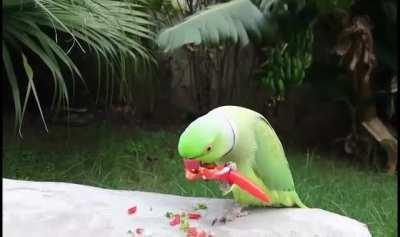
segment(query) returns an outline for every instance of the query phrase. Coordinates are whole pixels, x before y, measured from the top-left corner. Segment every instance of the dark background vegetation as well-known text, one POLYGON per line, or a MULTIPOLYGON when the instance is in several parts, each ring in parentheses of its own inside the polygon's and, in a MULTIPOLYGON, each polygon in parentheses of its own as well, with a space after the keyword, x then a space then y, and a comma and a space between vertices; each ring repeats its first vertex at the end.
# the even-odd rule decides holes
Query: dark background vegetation
MULTIPOLYGON (((22 122, 15 122, 15 102, 9 80, 2 79, 3 139, 3 177, 32 180, 46 180, 72 182, 111 188, 136 189, 193 196, 221 197, 215 184, 190 185, 184 179, 176 149, 178 136, 189 123, 213 108, 224 105, 244 106, 262 113, 271 123, 283 143, 294 174, 297 188, 305 203, 356 218, 368 224, 375 236, 395 236, 397 231, 397 182, 392 175, 397 175, 397 128, 398 123, 397 86, 397 3, 393 1, 285 1, 294 9, 288 14, 271 11, 271 21, 278 25, 271 37, 258 40, 251 38, 249 43, 243 47, 237 42, 205 42, 199 45, 187 44, 167 52, 154 39, 164 29, 180 23, 188 16, 212 4, 227 1, 202 1, 197 5, 187 1, 189 8, 185 10, 173 8, 169 1, 151 0, 145 7, 150 24, 144 27, 155 34, 148 37, 131 36, 149 51, 144 53, 155 60, 137 62, 120 53, 127 61, 111 61, 112 51, 108 52, 98 61, 96 50, 84 53, 76 46, 68 55, 80 70, 84 82, 79 79, 74 80, 66 67, 61 67, 69 97, 69 109, 64 104, 53 106, 54 85, 51 71, 28 45, 9 47, 22 102, 28 84, 26 67, 22 66, 21 51, 25 54, 33 70, 33 76, 48 129, 47 133, 36 100, 31 96, 22 122), (125 70, 120 72, 120 66, 125 64, 125 70)), ((62 49, 68 48, 70 35, 59 29, 58 43, 62 49)), ((53 37, 52 30, 47 27, 40 27, 46 34, 53 37)), ((125 43, 119 42, 116 50, 123 48, 125 43)), ((3 69, 3 79, 11 76, 3 69)), ((10 16, 15 9, 10 7, 7 12, 10 16)), ((240 14, 246 17, 244 9, 240 14)))

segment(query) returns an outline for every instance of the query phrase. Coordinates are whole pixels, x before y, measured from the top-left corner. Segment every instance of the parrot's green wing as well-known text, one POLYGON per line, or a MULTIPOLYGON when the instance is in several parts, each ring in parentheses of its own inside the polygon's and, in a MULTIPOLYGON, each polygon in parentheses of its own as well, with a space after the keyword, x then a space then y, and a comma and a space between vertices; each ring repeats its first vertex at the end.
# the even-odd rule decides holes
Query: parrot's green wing
POLYGON ((257 150, 256 154, 255 161, 253 168, 269 189, 273 190, 286 191, 290 191, 294 190, 294 185, 292 175, 290 171, 288 163, 285 156, 283 148, 276 134, 272 128, 267 121, 260 117, 259 121, 256 122, 255 136, 257 144, 257 150))
POLYGON ((279 139, 273 129, 265 118, 261 117, 255 122, 255 129, 254 129, 257 146, 257 150, 255 156, 255 161, 253 165, 253 169, 258 177, 261 179, 268 189, 277 195, 278 202, 286 206, 291 206, 295 204, 301 207, 305 207, 296 193, 292 176, 282 145, 279 139))

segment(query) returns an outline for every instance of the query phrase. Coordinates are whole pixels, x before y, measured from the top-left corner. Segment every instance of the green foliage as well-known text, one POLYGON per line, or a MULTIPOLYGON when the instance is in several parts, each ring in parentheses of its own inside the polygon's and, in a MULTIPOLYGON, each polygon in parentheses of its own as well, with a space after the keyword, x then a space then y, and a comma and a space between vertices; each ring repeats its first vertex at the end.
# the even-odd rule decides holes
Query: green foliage
MULTIPOLYGON (((16 52, 16 58, 21 57, 25 52, 29 51, 39 57, 50 71, 54 79, 53 104, 68 106, 69 97, 67 87, 67 82, 64 67, 68 68, 71 75, 81 77, 77 66, 68 55, 73 47, 79 47, 84 54, 88 49, 96 53, 99 61, 104 61, 105 69, 111 72, 109 77, 114 77, 113 72, 117 71, 129 60, 135 64, 144 61, 148 63, 153 59, 148 49, 142 44, 142 40, 153 40, 153 34, 150 29, 151 23, 148 15, 145 11, 141 1, 127 1, 107 0, 99 1, 91 0, 83 1, 61 0, 4 0, 3 5, 3 60, 14 101, 16 117, 16 126, 21 127, 24 109, 22 109, 20 94, 21 89, 15 71, 20 65, 11 59, 11 54, 16 52), (69 48, 65 49, 58 44, 58 32, 62 32, 68 36, 71 43, 69 48), (54 32, 54 35, 45 33, 48 31, 54 32)), ((25 58, 23 64, 29 81, 25 101, 29 100, 30 90, 34 95, 43 119, 39 98, 34 87, 34 82, 37 76, 33 76, 35 68, 29 65, 29 59, 25 58)))
MULTIPOLYGON (((218 197, 223 198, 216 182, 188 182, 184 176, 182 161, 178 156, 176 149, 178 133, 136 131, 130 131, 105 124, 99 127, 94 126, 86 127, 83 134, 81 128, 75 128, 68 131, 62 128, 41 138, 39 143, 35 133, 30 140, 28 134, 23 144, 10 144, 10 139, 5 139, 3 165, 3 175, 7 178, 21 179, 39 181, 56 181, 83 184, 106 188, 149 191, 189 196, 218 197), (72 135, 68 140, 67 134, 72 135)), ((372 171, 370 167, 362 167, 331 155, 327 155, 289 150, 288 159, 294 178, 297 191, 304 203, 313 208, 320 208, 354 218, 367 224, 374 237, 396 236, 397 228, 397 183, 396 176, 390 176, 382 172, 372 171)))
MULTIPOLYGON (((43 122, 45 126, 46 131, 48 131, 43 115, 43 112, 41 107, 40 104, 39 98, 36 90, 35 85, 33 81, 33 71, 31 67, 27 61, 26 57, 23 53, 22 55, 23 61, 23 65, 25 70, 27 74, 28 80, 28 86, 26 94, 22 112, 22 116, 24 115, 29 97, 32 90, 32 92, 36 101, 37 101, 38 106, 41 116, 43 122)), ((21 131, 20 129, 19 132, 22 137, 21 131)))
POLYGON ((190 43, 197 44, 219 44, 225 41, 237 42, 241 42, 242 46, 247 44, 250 40, 250 36, 255 36, 251 40, 262 39, 270 43, 276 43, 285 38, 287 34, 295 28, 302 28, 307 27, 315 16, 316 11, 314 2, 287 0, 234 0, 223 3, 213 5, 205 9, 202 9, 183 21, 169 28, 164 29, 158 36, 157 43, 165 51, 169 51, 190 43))
MULTIPOLYGON (((294 29, 301 28, 307 28, 318 14, 333 8, 341 8, 345 9, 349 8, 352 2, 351 0, 322 1, 318 0, 313 0, 309 1, 303 0, 299 1, 293 0, 233 0, 220 4, 216 4, 197 12, 183 21, 169 28, 163 30, 159 35, 157 41, 158 45, 165 51, 169 51, 181 47, 186 44, 219 44, 225 41, 241 42, 242 46, 249 42, 248 33, 254 33, 256 39, 261 37, 270 43, 282 40, 294 29)), ((173 0, 174 3, 180 2, 173 0)))
POLYGON ((170 23, 171 19, 176 17, 178 16, 175 15, 183 13, 182 12, 175 9, 172 4, 171 1, 167 0, 148 0, 145 5, 148 10, 153 13, 154 16, 163 18, 163 19, 168 21, 164 22, 158 21, 162 19, 155 19, 157 24, 166 24, 170 23))
POLYGON ((164 30, 158 35, 157 43, 165 52, 170 51, 190 43, 197 45, 202 43, 211 44, 218 44, 231 39, 234 43, 240 42, 242 45, 246 45, 249 41, 249 34, 253 34, 257 37, 261 37, 261 30, 264 23, 264 18, 262 14, 256 6, 252 4, 250 0, 234 0, 229 2, 214 5, 203 11, 201 11, 185 19, 183 22, 164 30))
POLYGON ((291 38, 287 42, 283 43, 276 47, 264 49, 265 54, 266 52, 267 59, 265 63, 263 63, 261 71, 261 83, 276 96, 285 96, 286 92, 291 88, 301 85, 305 78, 306 69, 311 65, 311 59, 312 33, 310 29, 307 30, 297 34, 293 34, 291 38))

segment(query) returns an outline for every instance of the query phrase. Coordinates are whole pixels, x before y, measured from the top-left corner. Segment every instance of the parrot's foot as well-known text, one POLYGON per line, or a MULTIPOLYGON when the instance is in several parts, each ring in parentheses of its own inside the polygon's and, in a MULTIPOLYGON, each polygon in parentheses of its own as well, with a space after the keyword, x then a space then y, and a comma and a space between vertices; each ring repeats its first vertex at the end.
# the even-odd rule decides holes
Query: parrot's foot
POLYGON ((212 225, 214 225, 217 221, 220 223, 225 224, 226 222, 230 222, 234 221, 237 218, 246 216, 249 214, 248 211, 243 210, 245 209, 245 208, 237 204, 234 205, 236 206, 234 206, 225 213, 221 218, 217 218, 213 221, 212 225))
POLYGON ((227 162, 225 165, 225 166, 230 168, 231 169, 235 171, 237 170, 237 166, 235 162, 227 162))
POLYGON ((235 185, 231 185, 225 182, 219 182, 219 188, 222 192, 224 196, 231 192, 234 186, 235 185))
MULTIPOLYGON (((232 185, 226 182, 220 182, 219 184, 219 188, 222 192, 224 196, 231 192, 234 187, 234 185, 232 185)), ((229 167, 232 170, 236 171, 237 169, 236 163, 234 162, 227 162, 225 165, 225 167, 229 167)))

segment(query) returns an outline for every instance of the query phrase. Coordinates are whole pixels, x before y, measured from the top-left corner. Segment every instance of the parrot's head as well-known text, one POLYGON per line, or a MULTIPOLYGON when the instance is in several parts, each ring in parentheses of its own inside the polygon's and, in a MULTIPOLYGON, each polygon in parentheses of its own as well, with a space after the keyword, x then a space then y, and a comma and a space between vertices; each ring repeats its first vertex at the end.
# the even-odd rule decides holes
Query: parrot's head
POLYGON ((201 162, 202 163, 215 163, 232 149, 235 142, 235 135, 232 127, 228 120, 221 115, 215 114, 207 114, 197 119, 190 124, 181 135, 179 140, 178 149, 180 156, 185 159, 193 159, 201 162))

